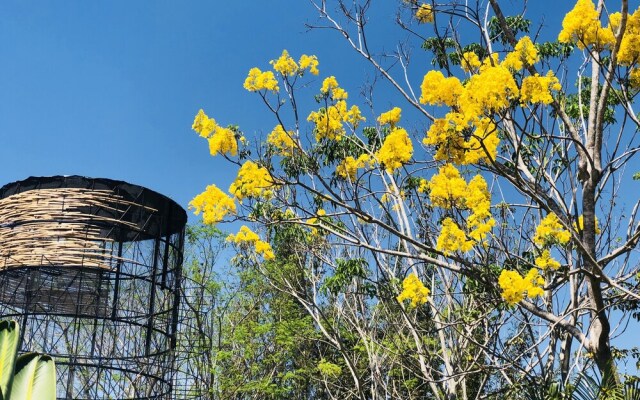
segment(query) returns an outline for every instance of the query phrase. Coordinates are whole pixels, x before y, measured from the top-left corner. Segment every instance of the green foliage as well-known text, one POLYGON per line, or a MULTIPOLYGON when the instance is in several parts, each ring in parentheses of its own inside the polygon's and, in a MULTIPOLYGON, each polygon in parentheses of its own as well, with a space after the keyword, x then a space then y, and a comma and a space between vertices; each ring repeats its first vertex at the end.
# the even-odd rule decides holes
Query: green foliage
POLYGON ((574 44, 568 43, 561 43, 557 41, 551 42, 534 43, 539 53, 539 55, 542 59, 561 58, 565 58, 569 57, 575 48, 574 44))
POLYGON ((447 37, 446 38, 432 37, 424 41, 421 46, 424 49, 429 51, 433 53, 434 57, 431 61, 432 65, 436 65, 440 68, 445 68, 448 63, 448 50, 454 48, 455 48, 456 44, 455 40, 451 38, 447 37))
MULTIPOLYGON (((589 114, 589 110, 591 87, 591 78, 584 77, 580 80, 581 84, 579 93, 570 94, 566 97, 565 112, 574 120, 578 121, 589 114)), ((606 124, 615 124, 616 122, 615 114, 616 106, 620 105, 621 101, 624 97, 621 91, 613 88, 609 91, 606 101, 607 106, 604 111, 603 122, 606 124)), ((602 85, 598 83, 598 92, 602 91, 602 85)))
POLYGON ((55 363, 51 357, 35 353, 29 353, 17 357, 17 350, 19 338, 19 327, 15 321, 0 321, 0 400, 56 400, 56 380, 55 363))
MULTIPOLYGON (((519 33, 529 33, 529 29, 532 21, 527 19, 519 15, 517 16, 509 16, 505 17, 506 23, 513 36, 517 37, 519 33)), ((500 41, 503 44, 508 44, 509 41, 502 28, 497 17, 493 16, 489 22, 489 32, 491 39, 500 41)))
POLYGON ((322 287, 326 291, 334 295, 344 291, 347 286, 353 283, 354 280, 361 280, 367 278, 367 261, 362 258, 358 258, 349 260, 339 259, 335 260, 337 266, 334 274, 326 279, 322 287))
POLYGON ((318 369, 323 376, 331 378, 336 378, 341 375, 342 369, 339 365, 331 363, 323 358, 318 364, 318 369))

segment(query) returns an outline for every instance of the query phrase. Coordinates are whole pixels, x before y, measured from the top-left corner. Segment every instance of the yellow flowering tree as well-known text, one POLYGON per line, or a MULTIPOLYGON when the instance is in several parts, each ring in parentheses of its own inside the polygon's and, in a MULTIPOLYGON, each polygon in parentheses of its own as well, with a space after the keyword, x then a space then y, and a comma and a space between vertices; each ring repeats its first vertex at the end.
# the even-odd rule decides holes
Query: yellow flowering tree
POLYGON ((212 155, 221 154, 240 165, 237 177, 226 192, 212 185, 191 204, 209 224, 236 217, 256 224, 262 236, 246 228, 228 239, 250 253, 256 269, 272 274, 272 284, 295 298, 312 318, 325 340, 337 349, 330 363, 354 388, 349 398, 482 398, 500 395, 520 399, 523 386, 533 391, 567 383, 575 374, 595 368, 606 385, 619 385, 625 378, 618 370, 611 341, 612 321, 623 326, 637 322, 633 313, 640 304, 637 261, 633 255, 640 236, 636 199, 624 200, 622 186, 634 184, 625 173, 640 146, 635 102, 638 92, 640 49, 640 10, 631 10, 625 0, 614 5, 582 0, 566 8, 563 23, 536 39, 537 22, 525 19, 525 10, 510 10, 507 16, 496 0, 473 5, 399 0, 398 23, 432 61, 433 70, 411 63, 405 50, 382 57, 367 40, 366 13, 370 2, 341 7, 332 15, 326 1, 314 3, 323 25, 342 34, 348 45, 397 91, 393 107, 361 109, 366 100, 350 94, 335 75, 324 74, 317 56, 282 54, 248 71, 244 89, 257 94, 275 120, 265 131, 271 132, 249 159, 239 132, 224 129, 200 110, 192 128, 209 140, 212 155), (295 276, 274 273, 277 263, 298 268, 295 276), (482 41, 470 44, 452 32, 451 27, 482 41))

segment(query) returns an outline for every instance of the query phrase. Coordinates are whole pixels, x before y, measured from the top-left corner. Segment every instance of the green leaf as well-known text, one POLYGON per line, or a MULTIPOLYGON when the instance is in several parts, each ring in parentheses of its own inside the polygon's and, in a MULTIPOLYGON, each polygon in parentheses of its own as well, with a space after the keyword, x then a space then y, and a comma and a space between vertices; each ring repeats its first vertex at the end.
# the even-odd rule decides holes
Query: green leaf
POLYGON ((11 390, 11 398, 23 400, 56 400, 56 381, 55 364, 52 358, 49 356, 36 353, 28 353, 17 358, 15 369, 15 374, 11 390))
POLYGON ((0 321, 0 392, 9 395, 9 389, 12 380, 14 364, 16 359, 19 336, 19 327, 15 321, 0 321))

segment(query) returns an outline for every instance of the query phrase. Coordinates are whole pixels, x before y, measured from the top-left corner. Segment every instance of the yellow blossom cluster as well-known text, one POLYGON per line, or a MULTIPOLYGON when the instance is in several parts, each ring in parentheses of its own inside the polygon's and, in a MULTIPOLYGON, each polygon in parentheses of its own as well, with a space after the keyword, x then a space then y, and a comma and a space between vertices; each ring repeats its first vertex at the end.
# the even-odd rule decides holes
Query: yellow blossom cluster
POLYGON ((510 71, 505 67, 500 65, 485 68, 479 73, 472 76, 466 86, 459 105, 462 111, 468 118, 479 116, 484 112, 490 113, 509 106, 511 100, 518 97, 519 90, 515 81, 510 71))
POLYGON ((435 105, 446 105, 451 107, 457 104, 459 98, 465 89, 457 77, 444 77, 441 71, 430 70, 424 77, 421 86, 421 93, 420 102, 424 104, 435 105))
POLYGON ((506 67, 500 65, 492 66, 482 66, 479 72, 471 77, 465 86, 455 77, 444 77, 440 71, 429 71, 425 76, 421 87, 422 93, 420 100, 423 104, 444 105, 454 108, 445 117, 436 119, 429 129, 423 143, 437 148, 435 158, 460 164, 466 164, 495 159, 499 142, 497 128, 491 119, 483 116, 509 106, 512 100, 518 97, 519 90, 513 77, 506 67))
POLYGON ((453 164, 446 164, 440 168, 438 173, 434 175, 428 183, 429 194, 432 205, 438 207, 446 209, 457 208, 466 208, 467 183, 461 176, 459 171, 453 164))
POLYGON ((517 42, 513 52, 508 53, 503 62, 502 65, 509 69, 517 71, 521 70, 524 66, 531 66, 539 61, 539 55, 537 50, 530 38, 528 36, 524 36, 517 42))
POLYGON ((254 92, 264 90, 272 91, 273 92, 277 92, 279 89, 278 83, 273 72, 271 71, 261 71, 259 68, 255 67, 251 68, 245 81, 243 86, 247 91, 254 92))
POLYGON ((351 156, 347 156, 341 163, 337 165, 336 170, 336 174, 344 179, 348 179, 354 182, 357 176, 357 170, 363 168, 372 166, 375 160, 367 154, 361 154, 357 159, 351 156))
POLYGON ((239 170, 236 178, 229 188, 230 193, 234 195, 240 202, 245 198, 270 198, 273 194, 273 189, 275 184, 266 168, 260 166, 249 160, 244 163, 239 170))
POLYGON ((405 300, 411 300, 411 307, 414 308, 427 302, 430 291, 419 279, 415 273, 411 273, 404 279, 402 284, 403 288, 402 292, 397 296, 397 300, 401 303, 405 300))
POLYGON ((326 95, 330 95, 332 99, 337 101, 340 100, 346 100, 348 97, 348 93, 342 88, 340 88, 338 83, 334 75, 329 77, 325 78, 321 87, 321 93, 326 95))
POLYGON ((218 154, 228 154, 232 156, 237 155, 237 143, 235 134, 231 129, 222 127, 217 124, 214 119, 208 117, 201 108, 193 121, 192 129, 199 133, 200 136, 206 138, 209 144, 210 154, 214 156, 218 154))
MULTIPOLYGON (((625 31, 620 46, 618 54, 618 60, 620 64, 629 66, 640 60, 640 7, 632 14, 627 16, 627 22, 625 31)), ((619 29, 622 16, 619 12, 610 15, 610 25, 609 29, 615 32, 619 29)))
POLYGON ((237 153, 237 142, 235 138, 235 133, 231 129, 227 128, 218 127, 213 135, 208 139, 210 154, 214 156, 218 154, 229 154, 234 157, 237 153))
POLYGON ((438 170, 440 171, 426 184, 432 205, 446 209, 456 208, 460 210, 471 210, 467 220, 468 238, 464 231, 452 220, 448 218, 443 221, 442 230, 436 248, 447 253, 460 250, 469 251, 476 242, 481 242, 491 230, 495 224, 490 211, 491 203, 491 196, 486 182, 481 175, 476 175, 468 184, 460 175, 459 171, 451 164, 446 164, 438 170))
POLYGON ((461 61, 461 68, 466 72, 472 72, 478 69, 482 64, 477 54, 473 51, 469 51, 462 54, 461 61))
POLYGON ((316 56, 302 55, 297 63, 289 54, 286 49, 282 53, 278 59, 269 61, 275 71, 279 73, 283 76, 288 76, 303 75, 307 68, 311 74, 318 75, 319 71, 317 67, 319 63, 316 56))
POLYGON ((563 227, 558 218, 554 213, 549 213, 540 223, 536 229, 536 230, 533 240, 535 244, 543 248, 542 253, 535 260, 535 265, 543 270, 551 269, 556 270, 562 265, 550 255, 551 253, 549 247, 556 244, 563 245, 569 242, 571 236, 570 232, 563 227))
POLYGON ((556 270, 560 268, 561 264, 551 256, 549 249, 544 249, 541 255, 535 259, 535 265, 543 270, 551 269, 556 270))
POLYGON ((399 168, 410 160, 413 154, 413 145, 406 131, 401 128, 396 128, 389 133, 381 147, 376 154, 376 157, 379 162, 383 164, 387 172, 390 173, 399 168))
POLYGON ((401 115, 401 110, 399 107, 395 107, 390 110, 381 114, 376 120, 382 125, 389 124, 393 128, 399 122, 401 115))
POLYGON ((314 75, 318 75, 319 73, 318 67, 319 63, 318 59, 315 55, 311 55, 311 56, 303 54, 300 58, 298 63, 301 70, 304 70, 308 69, 310 73, 314 75))
POLYGON ((594 45, 598 48, 602 48, 615 42, 615 38, 611 29, 602 27, 599 16, 594 3, 590 0, 578 0, 573 9, 565 15, 562 24, 563 28, 559 34, 558 41, 565 43, 576 43, 579 49, 585 49, 587 46, 594 45))
POLYGON ((571 236, 570 232, 565 229, 558 218, 554 213, 549 213, 540 223, 536 229, 536 231, 533 240, 537 245, 545 247, 550 245, 557 244, 564 245, 569 242, 571 236))
POLYGON ((203 222, 206 224, 214 224, 220 222, 227 216, 236 212, 236 206, 234 200, 221 190, 214 185, 209 185, 204 192, 196 196, 189 204, 189 208, 194 210, 194 214, 199 215, 202 211, 203 217, 203 222))
POLYGON ((282 76, 292 76, 297 74, 299 69, 298 65, 295 61, 289 54, 286 49, 284 50, 279 58, 275 60, 271 60, 270 63, 275 71, 279 72, 282 76))
POLYGON ((545 284, 544 278, 540 276, 538 270, 532 267, 524 278, 517 271, 503 270, 502 271, 499 277, 498 283, 502 291, 502 297, 509 305, 514 305, 524 299, 525 294, 530 298, 534 298, 543 294, 544 292, 541 286, 545 284))
POLYGON ((348 111, 346 101, 341 100, 325 108, 321 109, 317 112, 311 112, 307 119, 315 124, 315 137, 318 142, 324 138, 332 140, 340 140, 345 133, 345 129, 342 123, 349 123, 355 127, 364 120, 358 107, 354 104, 348 111))
POLYGON ((437 240, 436 249, 441 251, 445 254, 449 254, 456 251, 469 252, 473 247, 475 241, 468 239, 465 233, 451 218, 447 217, 442 221, 441 232, 437 240))
POLYGON ((355 104, 348 109, 346 101, 348 94, 344 89, 340 88, 336 79, 333 75, 324 80, 320 91, 323 95, 332 99, 335 103, 316 111, 311 112, 306 120, 313 122, 316 125, 314 131, 317 142, 324 138, 332 140, 340 140, 345 132, 344 123, 350 124, 355 128, 365 119, 362 115, 360 110, 355 104))
POLYGON ((557 91, 561 89, 561 86, 557 78, 552 71, 548 71, 547 76, 541 76, 537 75, 525 77, 522 82, 520 102, 524 103, 528 102, 535 103, 549 104, 553 102, 553 98, 551 92, 552 90, 557 91))
POLYGON ((421 4, 416 11, 415 16, 419 23, 429 23, 434 22, 434 14, 433 9, 430 5, 426 4, 421 4))
POLYGON ((490 201, 491 197, 486 181, 481 175, 477 175, 472 178, 467 187, 466 205, 471 212, 467 220, 467 227, 469 231, 469 235, 475 242, 481 242, 491 230, 495 224, 495 220, 493 219, 490 211, 491 205, 490 201))
POLYGON ((436 160, 448 161, 463 165, 489 160, 495 159, 500 141, 498 135, 498 131, 496 126, 490 118, 475 119, 470 125, 470 129, 473 129, 472 134, 467 138, 463 135, 461 127, 464 122, 459 121, 462 118, 460 113, 450 112, 444 118, 436 119, 427 132, 427 136, 422 140, 425 145, 436 146, 436 152, 434 156, 436 160))
POLYGON ((245 246, 249 246, 253 247, 256 253, 263 256, 265 260, 275 259, 275 256, 272 247, 268 242, 262 241, 256 233, 250 230, 247 226, 243 225, 240 230, 236 235, 231 234, 225 239, 229 242, 232 242, 242 247, 245 246))
POLYGON ((632 68, 629 74, 629 79, 631 87, 636 88, 640 88, 640 68, 632 68))
MULTIPOLYGON (((511 73, 507 67, 496 63, 495 65, 485 64, 480 68, 479 73, 472 75, 466 85, 462 85, 457 77, 445 77, 440 71, 429 71, 422 80, 420 103, 434 105, 446 105, 457 109, 463 123, 460 129, 464 128, 466 124, 485 113, 490 113, 509 106, 511 100, 517 98, 519 94, 519 89, 511 73)), ((487 59, 494 60, 489 57, 487 59)))
POLYGON ((207 139, 214 130, 217 125, 214 119, 208 117, 205 113, 203 109, 200 109, 195 117, 192 125, 192 129, 197 132, 200 136, 207 139))
POLYGON ((267 137, 267 143, 271 144, 277 151, 281 155, 286 156, 290 156, 295 148, 296 148, 296 144, 293 139, 294 135, 294 131, 285 131, 281 124, 278 124, 267 137))

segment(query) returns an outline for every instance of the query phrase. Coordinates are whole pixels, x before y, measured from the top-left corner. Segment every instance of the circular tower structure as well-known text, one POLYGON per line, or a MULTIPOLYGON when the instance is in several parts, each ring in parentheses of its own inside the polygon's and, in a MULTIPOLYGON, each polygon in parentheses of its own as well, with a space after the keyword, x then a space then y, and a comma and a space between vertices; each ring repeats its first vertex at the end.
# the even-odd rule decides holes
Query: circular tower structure
POLYGON ((171 399, 174 353, 177 328, 184 230, 187 218, 184 209, 167 197, 146 188, 120 181, 72 176, 34 177, 0 187, 0 318, 17 320, 21 326, 20 352, 38 351, 55 357, 58 378, 57 395, 59 399, 171 399))

